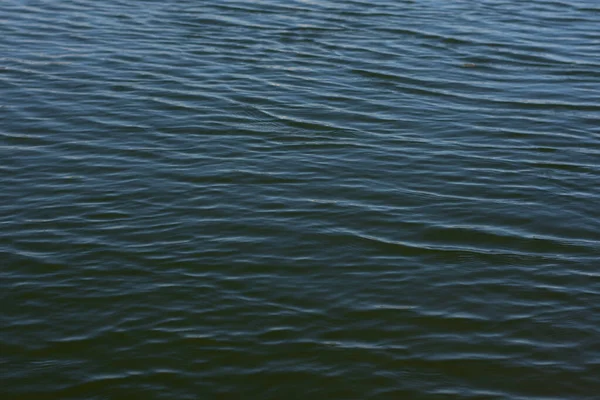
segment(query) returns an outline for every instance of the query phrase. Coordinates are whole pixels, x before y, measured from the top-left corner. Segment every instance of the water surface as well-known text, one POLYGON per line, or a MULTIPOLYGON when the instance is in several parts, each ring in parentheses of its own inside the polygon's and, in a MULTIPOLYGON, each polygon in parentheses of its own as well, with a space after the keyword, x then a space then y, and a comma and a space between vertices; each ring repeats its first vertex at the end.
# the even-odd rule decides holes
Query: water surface
POLYGON ((594 399, 600 392, 600 10, 597 0, 366 1, 234 0, 83 1, 3 0, 0 4, 0 307, 0 392, 5 399, 288 399, 594 399))

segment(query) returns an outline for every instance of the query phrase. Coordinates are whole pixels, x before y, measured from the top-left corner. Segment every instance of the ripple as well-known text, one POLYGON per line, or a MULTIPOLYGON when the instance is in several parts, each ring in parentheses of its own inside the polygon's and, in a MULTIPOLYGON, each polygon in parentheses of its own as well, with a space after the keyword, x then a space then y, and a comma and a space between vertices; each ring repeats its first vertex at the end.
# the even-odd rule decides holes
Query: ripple
POLYGON ((598 93, 598 7, 594 1, 387 1, 183 1, 109 2, 16 0, 1 3, 0 72, 0 174, 4 183, 0 211, 0 298, 6 309, 0 317, 3 391, 11 398, 102 398, 146 395, 150 398, 247 397, 387 398, 591 399, 597 392, 600 275, 595 267, 600 256, 598 93))

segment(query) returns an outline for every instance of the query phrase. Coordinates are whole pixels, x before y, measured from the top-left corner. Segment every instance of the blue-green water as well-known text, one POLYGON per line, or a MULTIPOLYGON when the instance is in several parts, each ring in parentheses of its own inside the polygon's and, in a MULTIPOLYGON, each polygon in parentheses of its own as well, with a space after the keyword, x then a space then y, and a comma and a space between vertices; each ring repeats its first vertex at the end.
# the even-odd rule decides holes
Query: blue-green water
POLYGON ((600 395, 600 6, 596 0, 469 0, 379 1, 221 0, 100 1, 1 0, 0 7, 0 397, 4 399, 544 399, 595 399, 600 395))

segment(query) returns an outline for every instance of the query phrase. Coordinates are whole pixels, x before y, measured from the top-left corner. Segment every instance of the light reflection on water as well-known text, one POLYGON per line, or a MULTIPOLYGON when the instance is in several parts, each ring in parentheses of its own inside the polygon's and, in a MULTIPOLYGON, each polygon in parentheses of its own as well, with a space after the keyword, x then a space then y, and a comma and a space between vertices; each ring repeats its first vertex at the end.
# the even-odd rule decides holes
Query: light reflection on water
POLYGON ((592 1, 396 1, 193 1, 98 2, 5 1, 1 3, 0 134, 2 193, 0 204, 2 390, 6 398, 191 398, 228 396, 232 398, 428 398, 592 399, 600 390, 597 376, 600 277, 595 268, 600 255, 599 117, 598 6, 592 1))

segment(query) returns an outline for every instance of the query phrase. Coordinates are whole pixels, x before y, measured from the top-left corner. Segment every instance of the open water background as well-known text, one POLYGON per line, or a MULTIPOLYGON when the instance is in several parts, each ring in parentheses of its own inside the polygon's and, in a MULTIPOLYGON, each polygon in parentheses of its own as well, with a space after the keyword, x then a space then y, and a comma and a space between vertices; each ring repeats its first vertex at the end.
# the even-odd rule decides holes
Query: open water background
POLYGON ((3 399, 545 399, 597 399, 600 394, 600 6, 596 0, 424 0, 420 1, 180 0, 0 0, 0 394, 3 399))

